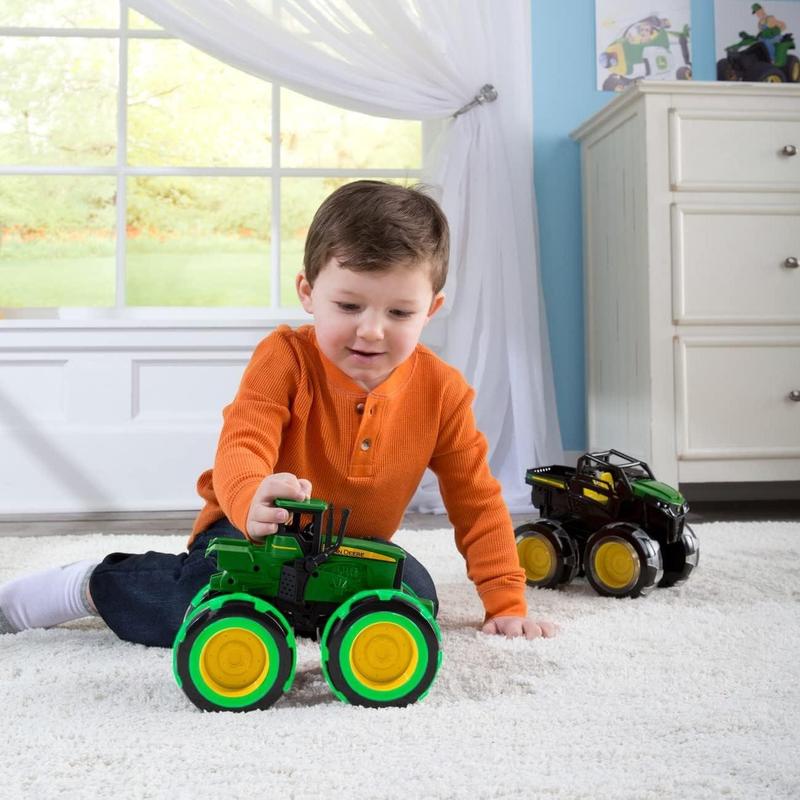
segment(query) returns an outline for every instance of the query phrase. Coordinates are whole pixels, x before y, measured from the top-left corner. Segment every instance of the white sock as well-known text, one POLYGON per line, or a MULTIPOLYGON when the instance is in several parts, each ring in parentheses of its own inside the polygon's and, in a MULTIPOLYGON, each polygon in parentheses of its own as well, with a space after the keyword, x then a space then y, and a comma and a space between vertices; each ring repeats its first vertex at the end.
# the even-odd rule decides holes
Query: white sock
POLYGON ((89 579, 98 562, 94 560, 85 560, 18 578, 0 586, 0 633, 17 632, 31 628, 50 627, 79 618, 97 614, 88 592, 89 579))

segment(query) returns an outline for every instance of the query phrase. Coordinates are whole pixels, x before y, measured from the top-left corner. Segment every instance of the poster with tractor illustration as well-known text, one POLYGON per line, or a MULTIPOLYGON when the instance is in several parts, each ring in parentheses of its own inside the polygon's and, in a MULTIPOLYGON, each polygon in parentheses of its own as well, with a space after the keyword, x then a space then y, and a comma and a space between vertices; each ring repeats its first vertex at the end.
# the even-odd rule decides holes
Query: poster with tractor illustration
POLYGON ((800 3, 777 0, 773 2, 766 0, 760 3, 749 0, 715 0, 716 78, 721 81, 744 81, 782 83, 800 83, 800 56, 797 52, 794 33, 800 32, 800 3))
POLYGON ((639 0, 596 0, 597 89, 605 91, 620 91, 636 80, 686 80, 692 77, 690 37, 690 0, 654 0, 653 4, 639 0))

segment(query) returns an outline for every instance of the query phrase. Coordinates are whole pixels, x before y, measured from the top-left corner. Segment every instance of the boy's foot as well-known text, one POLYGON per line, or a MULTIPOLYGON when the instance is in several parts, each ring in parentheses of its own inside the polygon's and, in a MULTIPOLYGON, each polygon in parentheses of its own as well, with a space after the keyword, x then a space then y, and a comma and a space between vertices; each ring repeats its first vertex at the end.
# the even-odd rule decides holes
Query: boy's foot
POLYGON ((32 628, 45 628, 83 617, 97 614, 88 591, 89 578, 97 565, 95 560, 86 560, 21 577, 0 586, 0 633, 13 633, 32 628))

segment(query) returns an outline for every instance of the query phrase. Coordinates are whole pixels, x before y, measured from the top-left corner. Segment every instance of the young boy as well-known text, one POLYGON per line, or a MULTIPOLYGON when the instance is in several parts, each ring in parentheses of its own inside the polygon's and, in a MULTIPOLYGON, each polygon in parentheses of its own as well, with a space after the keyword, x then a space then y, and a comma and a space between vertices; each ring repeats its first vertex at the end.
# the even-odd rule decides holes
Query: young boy
MULTIPOLYGON (((391 539, 427 466, 437 475, 458 546, 485 608, 484 633, 530 637, 555 635, 553 624, 527 618, 524 574, 518 564, 510 516, 486 461, 487 444, 476 428, 470 405, 474 394, 459 373, 418 342, 424 327, 442 305, 449 251, 447 220, 436 203, 420 191, 374 181, 357 181, 337 189, 320 207, 307 234, 303 271, 295 281, 302 308, 314 316, 314 323, 294 330, 282 325, 258 345, 246 369, 234 401, 223 411, 224 421, 213 468, 200 475, 197 490, 206 503, 194 524, 187 554, 111 554, 100 563, 82 562, 18 579, 0 587, 0 633, 53 625, 95 612, 124 640, 170 648, 189 602, 215 570, 214 557, 205 558, 205 548, 214 536, 238 536, 258 540, 274 533, 288 513, 274 506, 275 498, 304 499, 315 495, 351 509, 347 535, 391 539)), ((434 584, 425 568, 409 554, 403 578, 418 595, 437 601, 434 584)))

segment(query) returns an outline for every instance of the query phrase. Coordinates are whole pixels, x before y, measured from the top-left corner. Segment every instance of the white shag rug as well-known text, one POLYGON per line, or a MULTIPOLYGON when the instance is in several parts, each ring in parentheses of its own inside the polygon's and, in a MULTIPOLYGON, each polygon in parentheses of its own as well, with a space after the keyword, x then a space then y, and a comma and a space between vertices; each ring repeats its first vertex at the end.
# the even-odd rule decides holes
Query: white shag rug
MULTIPOLYGON (((695 526, 701 545, 701 568, 679 589, 657 590, 645 599, 617 600, 598 597, 582 579, 562 591, 527 590, 534 612, 561 624, 561 634, 553 640, 505 640, 476 632, 482 610, 448 531, 401 531, 396 539, 429 567, 440 592, 444 658, 439 676, 426 700, 405 709, 363 709, 342 704, 329 692, 319 667, 319 644, 299 640, 298 674, 292 692, 269 710, 243 714, 204 714, 191 705, 172 679, 170 652, 121 642, 97 620, 83 620, 53 629, 0 636, 0 796, 10 798, 194 798, 370 798, 548 798, 591 799, 798 798, 800 784, 800 523, 713 524, 695 526)), ((0 539, 0 578, 110 552, 183 549, 184 538, 149 536, 64 536, 0 539)))

